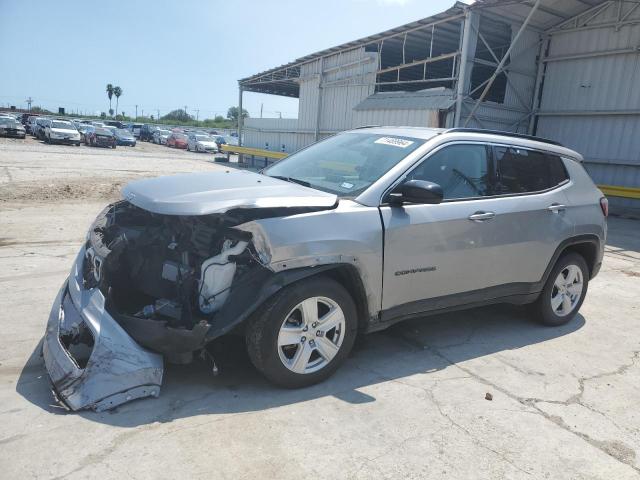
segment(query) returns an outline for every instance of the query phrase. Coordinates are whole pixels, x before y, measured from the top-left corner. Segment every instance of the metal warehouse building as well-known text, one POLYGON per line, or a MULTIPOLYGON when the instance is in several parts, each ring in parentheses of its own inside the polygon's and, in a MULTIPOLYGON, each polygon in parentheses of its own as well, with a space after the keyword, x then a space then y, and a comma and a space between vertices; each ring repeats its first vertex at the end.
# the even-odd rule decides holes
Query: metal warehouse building
POLYGON ((442 127, 473 127, 529 133, 556 140, 582 153, 589 173, 611 198, 612 207, 640 208, 640 21, 640 0, 485 0, 469 5, 457 3, 444 12, 403 26, 315 53, 239 81, 241 107, 243 91, 249 91, 300 98, 298 119, 247 119, 239 126, 244 145, 290 152, 337 132, 363 125, 396 125, 442 127))

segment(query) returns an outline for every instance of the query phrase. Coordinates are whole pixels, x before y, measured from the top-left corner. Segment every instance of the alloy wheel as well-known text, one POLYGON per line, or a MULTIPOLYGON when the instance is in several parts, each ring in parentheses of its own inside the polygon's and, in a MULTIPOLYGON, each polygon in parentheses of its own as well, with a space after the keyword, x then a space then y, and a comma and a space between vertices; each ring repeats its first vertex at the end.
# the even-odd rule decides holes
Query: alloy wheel
POLYGON ((556 315, 563 317, 571 313, 579 302, 582 294, 583 286, 583 278, 581 269, 576 265, 570 264, 560 271, 554 283, 551 293, 551 308, 556 315))
POLYGON ((344 339, 346 326, 344 313, 340 307, 334 300, 324 297, 311 297, 301 302, 291 310, 281 325, 277 340, 278 355, 283 365, 292 372, 300 374, 309 374, 320 370, 330 363, 339 351, 344 339))

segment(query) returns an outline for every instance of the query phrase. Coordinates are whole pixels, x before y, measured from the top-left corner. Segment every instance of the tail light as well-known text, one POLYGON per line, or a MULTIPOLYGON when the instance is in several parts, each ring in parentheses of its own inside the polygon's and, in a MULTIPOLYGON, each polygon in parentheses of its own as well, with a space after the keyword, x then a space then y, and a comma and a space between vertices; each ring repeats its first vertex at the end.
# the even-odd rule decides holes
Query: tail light
POLYGON ((606 197, 602 197, 601 199, 600 197, 600 206, 605 217, 608 217, 609 206, 608 205, 608 200, 606 197))

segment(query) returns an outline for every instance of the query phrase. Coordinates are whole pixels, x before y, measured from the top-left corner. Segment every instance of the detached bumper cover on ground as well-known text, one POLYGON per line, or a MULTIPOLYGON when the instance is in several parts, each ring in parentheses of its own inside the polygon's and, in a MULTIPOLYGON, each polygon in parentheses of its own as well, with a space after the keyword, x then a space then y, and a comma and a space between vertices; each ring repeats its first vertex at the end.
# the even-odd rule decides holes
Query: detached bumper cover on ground
POLYGON ((60 290, 51 310, 43 344, 43 353, 46 367, 52 382, 54 391, 59 400, 72 410, 90 409, 100 411, 112 408, 133 399, 159 395, 163 372, 162 356, 140 347, 105 310, 105 299, 99 289, 84 290, 81 269, 84 252, 84 247, 79 253, 68 279, 60 290), (77 342, 85 344, 85 349, 91 349, 85 361, 73 354, 70 347, 77 342))

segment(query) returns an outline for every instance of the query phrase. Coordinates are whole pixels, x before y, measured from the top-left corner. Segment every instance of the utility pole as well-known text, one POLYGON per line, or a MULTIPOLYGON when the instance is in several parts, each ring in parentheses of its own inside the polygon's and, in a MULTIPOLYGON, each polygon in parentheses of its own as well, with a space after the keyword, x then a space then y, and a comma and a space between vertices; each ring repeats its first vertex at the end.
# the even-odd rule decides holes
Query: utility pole
POLYGON ((158 108, 157 110, 157 121, 161 120, 160 119, 160 113, 158 108))
POLYGON ((26 100, 27 105, 28 103, 28 109, 29 113, 31 111, 31 107, 33 100, 31 97, 29 97, 26 100))
POLYGON ((198 121, 199 117, 199 109, 194 110, 196 111, 196 121, 198 121))
POLYGON ((138 114, 138 106, 136 103, 135 108, 135 118, 137 122, 138 114))
POLYGON ((142 108, 141 112, 141 116, 144 117, 144 111, 142 108))
POLYGON ((282 113, 283 112, 279 111, 274 112, 279 114, 279 118, 282 119, 282 113))
POLYGON ((260 118, 263 118, 263 105, 265 104, 261 103, 260 112, 260 118))

